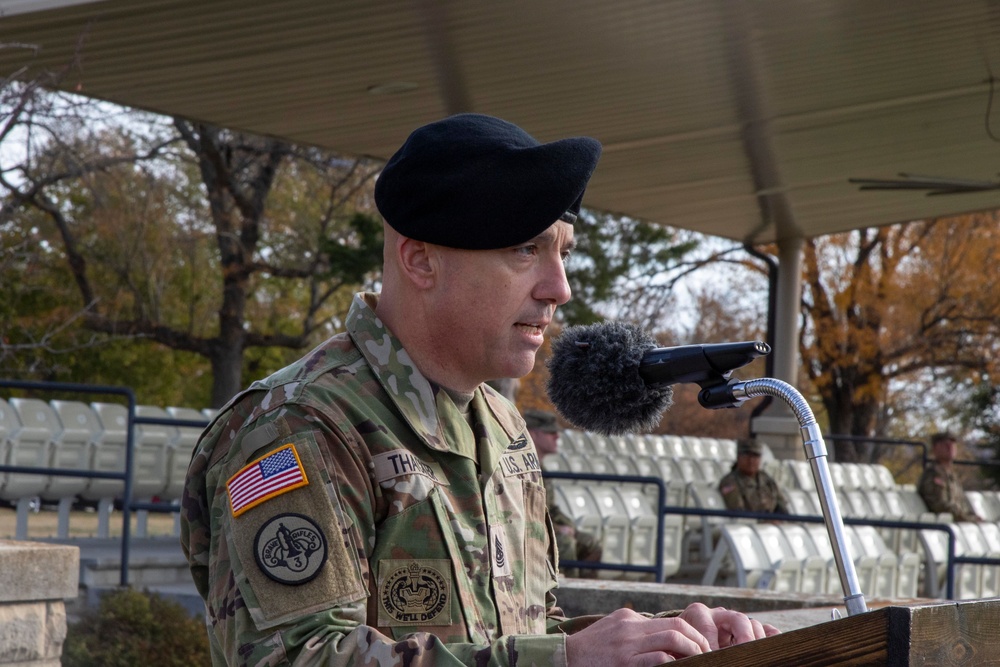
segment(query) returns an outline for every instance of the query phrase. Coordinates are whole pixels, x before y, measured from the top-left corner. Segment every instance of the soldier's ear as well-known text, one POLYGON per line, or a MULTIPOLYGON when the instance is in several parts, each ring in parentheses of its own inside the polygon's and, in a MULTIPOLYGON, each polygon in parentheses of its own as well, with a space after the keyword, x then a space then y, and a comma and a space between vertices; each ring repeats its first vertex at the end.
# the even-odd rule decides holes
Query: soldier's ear
POLYGON ((400 270, 404 278, 420 289, 426 289, 434 285, 436 274, 436 263, 433 257, 435 248, 431 247, 429 243, 401 236, 397 248, 400 270))

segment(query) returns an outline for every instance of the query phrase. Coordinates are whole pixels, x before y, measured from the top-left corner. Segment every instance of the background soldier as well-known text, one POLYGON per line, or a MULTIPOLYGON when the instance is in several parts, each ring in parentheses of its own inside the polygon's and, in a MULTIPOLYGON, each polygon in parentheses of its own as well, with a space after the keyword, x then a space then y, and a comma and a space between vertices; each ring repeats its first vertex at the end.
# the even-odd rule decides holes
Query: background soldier
POLYGON ((736 510, 788 514, 789 504, 786 495, 777 482, 765 472, 761 471, 762 453, 763 449, 761 444, 751 439, 740 439, 737 445, 737 459, 730 472, 719 481, 719 490, 729 510, 736 510))
MULTIPOLYGON (((602 554, 602 542, 589 532, 578 530, 574 521, 562 511, 555 500, 555 495, 551 483, 546 483, 547 508, 555 530, 557 548, 560 560, 567 559, 595 562, 600 562, 602 554)), ((537 450, 540 461, 550 454, 558 453, 560 430, 556 415, 547 411, 531 409, 524 412, 525 423, 537 450)), ((560 572, 569 577, 593 578, 597 576, 597 569, 563 568, 560 564, 560 572)))
POLYGON ((978 522, 982 520, 971 507, 953 465, 957 448, 957 438, 949 432, 942 432, 931 435, 931 459, 926 466, 918 483, 918 491, 930 511, 936 513, 950 513, 956 522, 978 522))

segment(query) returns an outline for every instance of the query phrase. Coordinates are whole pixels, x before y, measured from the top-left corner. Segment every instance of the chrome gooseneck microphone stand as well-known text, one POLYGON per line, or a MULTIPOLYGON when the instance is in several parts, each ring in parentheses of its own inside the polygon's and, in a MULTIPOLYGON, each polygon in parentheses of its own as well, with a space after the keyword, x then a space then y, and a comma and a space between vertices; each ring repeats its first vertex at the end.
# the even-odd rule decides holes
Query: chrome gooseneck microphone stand
POLYGON ((788 383, 776 379, 762 378, 745 381, 731 381, 703 388, 699 395, 699 403, 708 408, 737 407, 746 400, 761 396, 770 396, 782 399, 792 410, 798 420, 804 443, 806 456, 810 462, 841 582, 846 608, 849 616, 867 612, 867 606, 859 584, 853 561, 847 549, 843 521, 829 469, 826 446, 812 411, 800 393, 788 383))

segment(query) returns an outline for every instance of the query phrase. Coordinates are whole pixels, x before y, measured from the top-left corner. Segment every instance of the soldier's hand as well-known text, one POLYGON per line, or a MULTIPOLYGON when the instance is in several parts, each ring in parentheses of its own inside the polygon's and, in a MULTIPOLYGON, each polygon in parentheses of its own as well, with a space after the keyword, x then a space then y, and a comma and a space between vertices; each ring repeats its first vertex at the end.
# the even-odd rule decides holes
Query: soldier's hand
MULTIPOLYGON (((649 618, 627 609, 619 609, 582 630, 566 637, 567 657, 569 667, 607 666, 651 667, 680 658, 703 653, 712 649, 709 640, 682 617, 666 618, 649 618)), ((703 622, 706 618, 701 614, 696 620, 703 622)))
POLYGON ((779 634, 779 630, 773 626, 764 624, 739 612, 719 607, 711 609, 700 603, 692 603, 679 615, 708 640, 712 649, 722 648, 769 636, 779 634))

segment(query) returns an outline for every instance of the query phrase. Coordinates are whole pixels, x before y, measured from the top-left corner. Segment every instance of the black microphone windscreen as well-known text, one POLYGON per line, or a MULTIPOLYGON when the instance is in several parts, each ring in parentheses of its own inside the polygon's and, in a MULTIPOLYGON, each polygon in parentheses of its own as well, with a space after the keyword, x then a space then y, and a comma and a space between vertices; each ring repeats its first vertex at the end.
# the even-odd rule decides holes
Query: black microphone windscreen
POLYGON ((672 404, 672 389, 668 386, 647 385, 638 372, 644 353, 656 346, 656 341, 636 326, 619 322, 606 322, 597 324, 569 327, 552 343, 552 354, 548 362, 549 377, 547 388, 551 401, 564 418, 579 428, 607 435, 650 431, 658 424, 663 413, 672 404))

